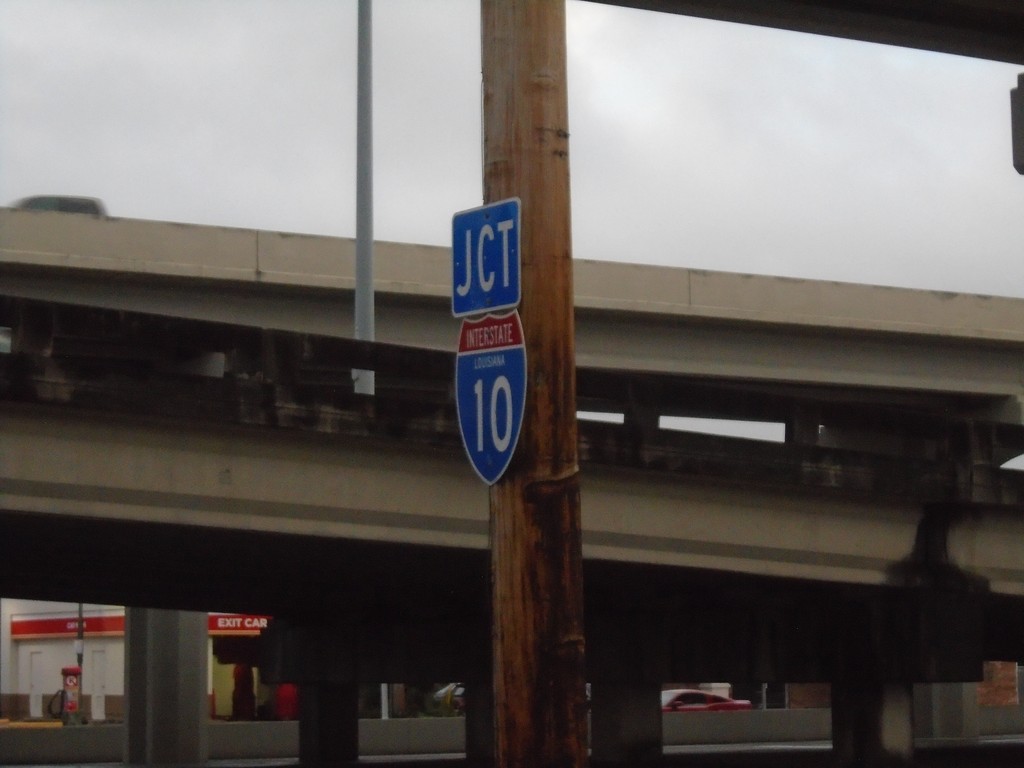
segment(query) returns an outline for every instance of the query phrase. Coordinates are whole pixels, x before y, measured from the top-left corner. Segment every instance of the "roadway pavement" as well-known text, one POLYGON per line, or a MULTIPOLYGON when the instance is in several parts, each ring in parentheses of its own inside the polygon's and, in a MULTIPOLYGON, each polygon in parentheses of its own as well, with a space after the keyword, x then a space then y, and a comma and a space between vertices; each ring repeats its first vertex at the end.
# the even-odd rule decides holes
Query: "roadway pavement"
MULTIPOLYGON (((695 768, 833 768, 831 761, 831 746, 829 742, 717 745, 699 745, 668 747, 659 766, 695 768)), ((1021 768, 1024 764, 1024 735, 1011 737, 990 737, 971 744, 932 742, 919 745, 914 764, 917 768, 1021 768)), ((381 756, 363 757, 354 765, 378 768, 485 768, 484 764, 468 762, 462 753, 424 756, 381 756)), ((299 768, 299 760, 261 759, 243 760, 213 760, 198 768, 299 768)), ((4 768, 126 768, 123 763, 64 763, 51 765, 11 765, 4 768)), ((635 763, 592 763, 592 768, 636 768, 635 763)))

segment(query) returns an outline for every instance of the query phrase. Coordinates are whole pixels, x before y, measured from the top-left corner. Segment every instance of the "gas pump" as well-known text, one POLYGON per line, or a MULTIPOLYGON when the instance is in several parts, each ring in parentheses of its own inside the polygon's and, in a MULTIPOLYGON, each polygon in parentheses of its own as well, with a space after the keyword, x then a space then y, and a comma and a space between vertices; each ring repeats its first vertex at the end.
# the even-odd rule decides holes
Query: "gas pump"
POLYGON ((80 708, 81 666, 69 666, 62 668, 62 697, 61 718, 65 725, 82 725, 82 717, 80 708))

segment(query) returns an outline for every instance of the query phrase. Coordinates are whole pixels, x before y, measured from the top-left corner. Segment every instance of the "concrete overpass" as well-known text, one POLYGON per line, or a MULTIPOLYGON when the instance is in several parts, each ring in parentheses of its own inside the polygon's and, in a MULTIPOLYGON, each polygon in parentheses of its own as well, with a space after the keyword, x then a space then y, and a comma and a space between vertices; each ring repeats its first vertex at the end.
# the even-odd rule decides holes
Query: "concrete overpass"
POLYGON ((1024 63, 1024 11, 1019 4, 1002 0, 811 0, 772 0, 768 2, 753 0, 597 0, 609 4, 790 30, 1015 63, 1024 63))
MULTIPOLYGON (((318 707, 362 681, 464 678, 485 692, 489 675, 486 493, 461 454, 450 393, 457 323, 450 317, 447 250, 383 243, 377 249, 377 344, 351 341, 353 244, 348 240, 0 209, 0 326, 11 328, 12 353, 0 356, 0 516, 11 543, 0 562, 0 594, 120 603, 138 607, 266 612, 281 617, 265 667, 272 674, 301 681, 318 707), (371 401, 351 393, 351 368, 376 369, 379 395, 371 401), (66 569, 39 567, 55 551, 66 553, 66 569)), ((581 429, 589 675, 595 686, 594 717, 637 747, 657 740, 647 701, 652 687, 673 679, 828 681, 876 713, 899 711, 907 683, 977 680, 982 659, 1024 659, 1024 532, 1020 475, 999 467, 1024 450, 1021 408, 1024 301, 628 265, 576 263, 580 407, 621 416, 621 423, 584 422, 581 429), (669 417, 755 420, 785 425, 782 443, 665 430, 669 417)), ((486 715, 467 730, 468 742, 487 744, 486 715)), ((619 743, 599 745, 598 754, 621 754, 619 743)))

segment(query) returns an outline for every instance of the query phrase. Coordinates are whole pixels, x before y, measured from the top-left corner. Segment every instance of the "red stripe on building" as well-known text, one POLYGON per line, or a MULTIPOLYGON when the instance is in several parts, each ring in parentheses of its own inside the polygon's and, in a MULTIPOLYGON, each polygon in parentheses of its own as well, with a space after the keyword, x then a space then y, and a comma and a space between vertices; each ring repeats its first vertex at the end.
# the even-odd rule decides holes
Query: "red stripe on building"
MULTIPOLYGON (((11 619, 11 639, 21 639, 77 637, 78 631, 78 617, 52 617, 54 618, 11 619)), ((83 633, 84 637, 119 636, 124 634, 124 615, 112 615, 110 616, 83 617, 83 633)))
MULTIPOLYGON (((11 635, 13 640, 21 640, 47 638, 75 638, 78 634, 78 618, 73 617, 11 618, 11 635)), ((209 614, 208 619, 208 631, 211 636, 235 635, 240 636, 257 636, 265 628, 270 620, 269 616, 238 614, 209 614)), ((124 636, 126 618, 122 615, 85 617, 83 621, 83 636, 88 637, 124 636)))

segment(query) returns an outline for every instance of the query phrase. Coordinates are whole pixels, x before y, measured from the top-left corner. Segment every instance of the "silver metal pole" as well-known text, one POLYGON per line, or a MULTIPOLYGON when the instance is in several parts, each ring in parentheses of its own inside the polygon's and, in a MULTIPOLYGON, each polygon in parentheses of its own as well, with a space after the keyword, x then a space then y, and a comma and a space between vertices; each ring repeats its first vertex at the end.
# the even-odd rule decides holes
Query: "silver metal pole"
MULTIPOLYGON (((78 602, 78 609, 76 639, 74 645, 76 656, 77 664, 81 670, 83 665, 84 655, 84 608, 83 603, 78 602)), ((80 674, 80 686, 81 684, 81 672, 80 674)))
MULTIPOLYGON (((374 341, 373 238, 372 76, 372 0, 359 0, 358 7, 357 100, 357 136, 356 241, 355 339, 374 341)), ((353 370, 354 389, 357 394, 373 395, 375 390, 374 371, 353 370)))

